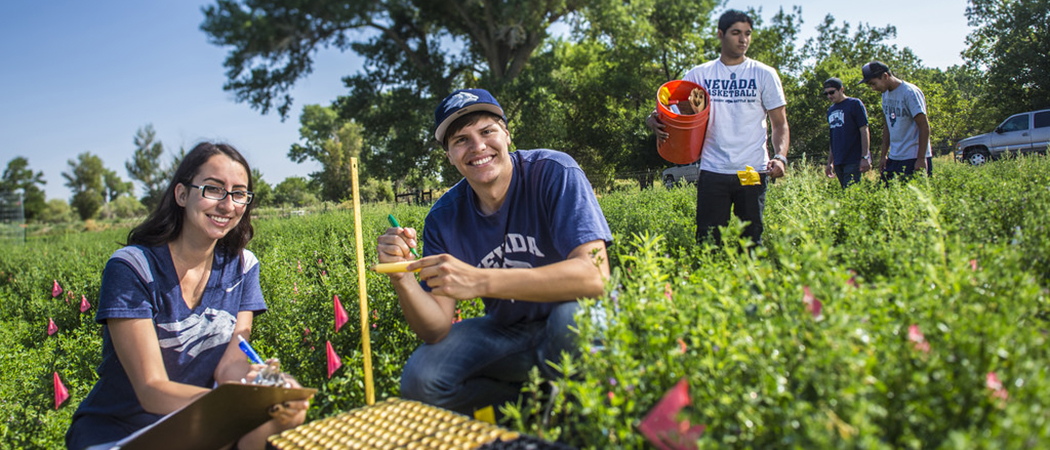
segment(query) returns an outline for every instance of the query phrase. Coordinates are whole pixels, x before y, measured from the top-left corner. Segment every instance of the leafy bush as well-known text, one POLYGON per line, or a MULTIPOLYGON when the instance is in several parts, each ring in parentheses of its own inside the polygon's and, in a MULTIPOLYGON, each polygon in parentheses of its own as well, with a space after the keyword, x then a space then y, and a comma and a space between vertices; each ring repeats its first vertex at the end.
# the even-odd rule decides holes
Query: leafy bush
POLYGON ((137 217, 145 217, 148 213, 146 207, 137 199, 128 195, 124 195, 114 200, 109 202, 104 205, 100 214, 102 219, 125 219, 137 217))

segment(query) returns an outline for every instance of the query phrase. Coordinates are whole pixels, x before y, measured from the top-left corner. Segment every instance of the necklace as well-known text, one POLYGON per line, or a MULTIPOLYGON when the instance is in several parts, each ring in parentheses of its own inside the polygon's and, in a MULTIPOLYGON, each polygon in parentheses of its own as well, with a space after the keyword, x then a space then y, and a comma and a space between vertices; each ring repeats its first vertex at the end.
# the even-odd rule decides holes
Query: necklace
POLYGON ((733 66, 737 70, 730 69, 730 67, 720 60, 719 61, 722 65, 730 74, 730 80, 735 80, 737 77, 737 71, 741 70, 741 66, 747 61, 746 57, 741 63, 733 66))

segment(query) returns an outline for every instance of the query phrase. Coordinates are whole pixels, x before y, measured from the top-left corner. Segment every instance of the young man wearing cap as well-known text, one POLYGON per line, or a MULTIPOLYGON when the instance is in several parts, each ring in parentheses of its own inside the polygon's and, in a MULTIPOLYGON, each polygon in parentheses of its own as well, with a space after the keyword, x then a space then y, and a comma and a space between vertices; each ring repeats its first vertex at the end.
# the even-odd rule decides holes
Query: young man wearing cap
MULTIPOLYGON (((479 88, 456 91, 440 103, 435 112, 435 137, 442 145, 450 162, 464 177, 435 203, 425 220, 423 257, 408 266, 408 270, 419 270, 419 283, 411 273, 394 273, 389 275, 410 328, 425 342, 412 354, 402 371, 401 396, 469 414, 479 408, 516 400, 530 368, 537 367, 546 378, 560 376, 546 361, 561 362, 561 353, 578 354, 574 317, 578 298, 602 296, 609 270, 605 247, 612 239, 611 232, 583 171, 568 154, 547 149, 510 151, 511 140, 502 108, 489 93, 479 88), (457 302, 481 297, 485 305, 485 316, 453 323, 457 302)), ((390 228, 378 240, 379 262, 411 261, 418 233, 413 228, 390 228)))
POLYGON ((859 99, 845 96, 842 80, 833 77, 825 81, 823 92, 833 103, 828 109, 827 116, 830 132, 830 148, 826 173, 829 178, 834 173, 843 189, 859 181, 862 173, 871 169, 869 144, 868 121, 865 105, 859 99))
MULTIPOLYGON (((790 136, 786 113, 786 100, 780 79, 775 69, 745 56, 750 43, 753 25, 752 19, 741 11, 729 10, 720 17, 717 35, 721 45, 720 57, 691 69, 682 79, 705 87, 710 97, 710 113, 701 157, 700 174, 697 187, 697 241, 712 236, 716 243, 721 240, 717 227, 727 225, 731 212, 748 224, 743 234, 757 244, 761 243, 766 186, 769 177, 778 178, 785 174, 790 136), (744 170, 750 166, 761 172, 759 185, 743 186, 737 173, 744 170), (769 157, 767 147, 767 117, 772 126, 773 159, 769 157)), ((667 139, 668 135, 655 110, 645 122, 661 140, 667 139)))
POLYGON ((932 175, 932 152, 930 146, 930 127, 926 112, 926 101, 923 93, 918 87, 894 76, 886 65, 878 61, 866 63, 862 68, 863 79, 861 83, 882 94, 882 104, 884 115, 882 146, 882 155, 880 165, 882 181, 888 181, 898 175, 904 178, 910 177, 914 172, 924 172, 928 175, 932 175))

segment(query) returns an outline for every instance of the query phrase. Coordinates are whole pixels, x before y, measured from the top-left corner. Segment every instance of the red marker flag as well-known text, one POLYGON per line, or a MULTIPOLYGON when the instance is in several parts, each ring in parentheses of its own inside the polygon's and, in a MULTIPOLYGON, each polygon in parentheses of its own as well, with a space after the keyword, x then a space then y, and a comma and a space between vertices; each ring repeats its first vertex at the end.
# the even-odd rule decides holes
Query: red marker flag
POLYGON ((55 401, 55 409, 57 410, 61 404, 65 402, 69 397, 68 391, 62 382, 57 372, 54 372, 53 378, 55 401))
POLYGON ((90 309, 91 308, 91 304, 87 301, 86 296, 82 294, 82 297, 80 307, 80 311, 83 313, 90 309))
POLYGON ((335 329, 337 333, 342 326, 348 322, 348 316, 347 312, 341 303, 337 295, 333 295, 333 303, 335 319, 335 329))
POLYGON ((330 342, 331 341, 326 341, 328 378, 330 379, 333 373, 337 370, 342 366, 341 358, 336 354, 330 342))
POLYGON ((47 329, 47 333, 49 336, 54 334, 58 331, 58 327, 57 326, 54 322, 52 318, 49 318, 49 323, 47 329))
POLYGON ((63 289, 62 288, 57 281, 58 280, 53 280, 53 284, 52 293, 53 298, 56 298, 63 293, 63 289))
POLYGON ((696 442, 706 429, 706 425, 691 425, 688 419, 677 420, 677 416, 681 410, 691 402, 688 392, 687 380, 683 378, 670 390, 666 394, 646 416, 642 421, 638 428, 648 441, 661 450, 691 450, 697 448, 696 442))

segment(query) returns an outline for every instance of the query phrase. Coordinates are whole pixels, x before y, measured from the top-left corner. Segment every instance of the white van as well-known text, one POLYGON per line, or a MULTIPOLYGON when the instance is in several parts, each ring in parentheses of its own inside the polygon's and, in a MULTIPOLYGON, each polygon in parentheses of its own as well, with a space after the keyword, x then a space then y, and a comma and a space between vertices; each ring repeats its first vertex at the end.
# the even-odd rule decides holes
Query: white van
POLYGON ((1050 140, 1050 109, 1013 115, 996 127, 994 131, 958 141, 956 156, 974 165, 982 164, 992 159, 997 159, 1005 155, 1011 155, 1033 153, 1046 153, 1050 140))

